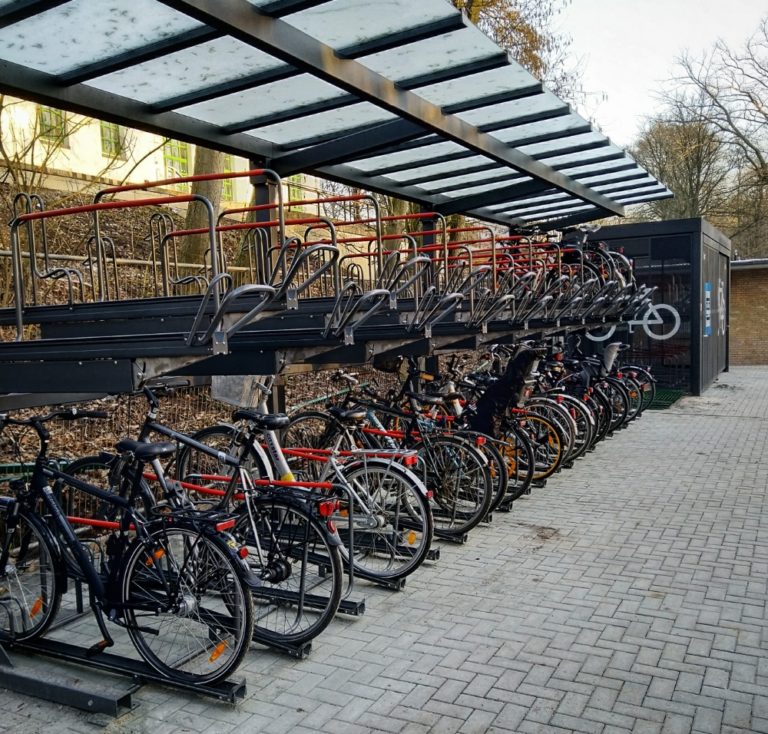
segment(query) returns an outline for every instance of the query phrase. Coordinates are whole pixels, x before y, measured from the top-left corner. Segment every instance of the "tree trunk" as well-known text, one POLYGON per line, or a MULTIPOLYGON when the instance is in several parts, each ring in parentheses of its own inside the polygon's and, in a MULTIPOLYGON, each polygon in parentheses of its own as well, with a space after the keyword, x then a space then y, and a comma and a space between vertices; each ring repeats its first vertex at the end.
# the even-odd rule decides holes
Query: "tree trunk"
MULTIPOLYGON (((195 156, 194 175, 201 175, 222 172, 224 164, 224 153, 199 146, 195 147, 195 156)), ((206 253, 210 246, 208 235, 194 235, 184 239, 180 247, 179 261, 203 264, 206 253)), ((212 204, 215 215, 218 215, 222 192, 222 180, 193 182, 191 193, 205 197, 212 204)), ((201 203, 191 202, 188 208, 185 223, 185 229, 207 228, 209 223, 207 209, 201 203)))

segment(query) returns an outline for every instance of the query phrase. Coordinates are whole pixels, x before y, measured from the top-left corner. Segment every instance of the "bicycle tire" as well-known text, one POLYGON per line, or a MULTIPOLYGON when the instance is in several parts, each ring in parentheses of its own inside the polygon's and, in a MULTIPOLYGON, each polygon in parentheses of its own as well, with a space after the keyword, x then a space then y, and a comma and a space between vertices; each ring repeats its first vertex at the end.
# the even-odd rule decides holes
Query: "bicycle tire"
POLYGON ((486 459, 470 441, 455 435, 437 435, 424 438, 412 447, 418 452, 418 466, 420 479, 432 494, 430 503, 436 531, 443 535, 462 536, 478 525, 488 513, 493 497, 492 483, 486 459))
POLYGON ((138 539, 129 551, 122 569, 120 599, 129 636, 140 655, 150 666, 169 679, 187 683, 212 684, 228 677, 239 665, 249 648, 253 633, 254 619, 251 595, 244 584, 242 567, 235 564, 224 538, 200 533, 196 528, 164 526, 150 532, 151 544, 138 539))
POLYGON ((15 518, 15 527, 9 530, 8 521, 13 505, 12 501, 0 504, 0 553, 8 548, 9 556, 5 567, 0 573, 0 639, 18 641, 32 640, 43 635, 52 623, 59 609, 63 590, 58 549, 43 522, 20 507, 15 518))
POLYGON ((534 458, 533 449, 530 440, 523 430, 514 422, 506 422, 497 441, 505 460, 508 477, 508 486, 506 496, 501 506, 504 509, 508 509, 512 502, 520 498, 529 488, 533 480, 534 468, 534 458))
MULTIPOLYGON (((239 428, 229 424, 218 424, 201 429, 190 436, 194 440, 233 456, 241 457, 241 466, 249 471, 254 478, 268 478, 272 476, 271 468, 265 461, 261 454, 250 446, 244 455, 242 447, 246 434, 239 428)), ((214 457, 183 443, 176 462, 176 479, 217 489, 222 489, 225 483, 221 481, 206 481, 205 476, 217 476, 230 477, 235 469, 214 457)), ((210 495, 200 492, 196 498, 194 490, 186 489, 192 499, 212 501, 210 495)))
MULTIPOLYGON (((343 541, 348 540, 349 514, 349 507, 352 503, 351 519, 353 535, 352 552, 352 567, 355 575, 372 580, 398 580, 412 574, 425 560, 430 549, 434 531, 434 519, 427 496, 427 491, 418 476, 396 461, 384 458, 367 458, 355 461, 342 467, 340 472, 360 501, 340 493, 340 516, 334 520, 343 541)), ((348 543, 344 541, 339 549, 345 561, 349 559, 348 543)))
POLYGON ((540 415, 526 413, 521 417, 522 427, 530 439, 534 455, 534 468, 532 481, 540 482, 545 480, 557 471, 564 458, 564 442, 559 426, 540 415))
POLYGON ((489 514, 498 508, 504 499, 508 489, 509 481, 507 466, 503 456, 494 443, 492 438, 484 434, 470 431, 461 430, 456 433, 473 441, 487 459, 493 487, 493 497, 489 510, 489 514), (477 443, 479 438, 482 443, 477 443))
POLYGON ((235 529, 236 537, 249 548, 248 562, 252 573, 262 581, 261 588, 252 588, 256 633, 265 640, 296 645, 311 641, 328 626, 337 612, 343 593, 343 570, 339 547, 331 542, 329 532, 307 507, 297 502, 288 501, 276 495, 249 498, 250 512, 243 502, 235 529))

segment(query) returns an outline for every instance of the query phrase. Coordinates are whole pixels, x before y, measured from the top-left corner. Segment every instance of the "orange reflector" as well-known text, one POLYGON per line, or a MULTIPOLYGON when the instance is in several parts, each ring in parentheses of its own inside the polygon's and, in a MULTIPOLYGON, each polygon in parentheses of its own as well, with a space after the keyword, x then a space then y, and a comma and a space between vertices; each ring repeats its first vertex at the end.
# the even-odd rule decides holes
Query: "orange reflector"
POLYGON ((223 532, 224 531, 232 528, 235 526, 236 522, 235 518, 230 518, 230 519, 220 522, 215 525, 215 529, 219 532, 223 532))
POLYGON ((349 515, 349 511, 346 509, 341 508, 339 512, 340 516, 344 517, 348 517, 349 515))
POLYGON ((227 647, 227 641, 223 641, 216 645, 212 653, 209 658, 209 661, 212 662, 216 661, 225 651, 227 647))
POLYGON ((39 596, 33 604, 29 612, 30 618, 33 618, 39 614, 41 610, 43 605, 42 600, 39 596))
POLYGON ((165 554, 165 550, 161 548, 154 551, 151 557, 147 558, 145 565, 149 566, 153 565, 155 560, 160 560, 165 554))
POLYGON ((414 530, 411 530, 406 537, 407 541, 409 545, 413 545, 416 541, 417 540, 417 536, 414 530))

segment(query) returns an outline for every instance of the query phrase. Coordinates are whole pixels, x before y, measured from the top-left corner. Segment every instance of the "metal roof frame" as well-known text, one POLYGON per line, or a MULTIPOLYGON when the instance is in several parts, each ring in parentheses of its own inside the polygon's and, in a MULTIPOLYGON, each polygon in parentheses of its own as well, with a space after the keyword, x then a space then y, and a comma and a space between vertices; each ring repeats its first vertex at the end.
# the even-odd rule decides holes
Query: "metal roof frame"
MULTIPOLYGON (((9 50, 19 23, 26 29, 57 19, 65 27, 69 13, 91 9, 94 16, 133 7, 129 0, 9 0, 0 3, 0 91, 31 100, 248 157, 287 175, 302 171, 414 201, 447 214, 461 212, 509 225, 523 221, 511 215, 516 199, 563 191, 561 214, 568 215, 574 207, 587 206, 597 216, 624 213, 624 203, 672 195, 663 187, 615 187, 626 179, 607 179, 601 190, 598 173, 627 170, 630 177, 648 177, 636 163, 595 132, 590 124, 553 96, 488 39, 478 43, 478 31, 455 8, 427 0, 416 9, 404 3, 408 17, 399 24, 393 18, 363 33, 349 27, 345 42, 332 45, 299 27, 332 11, 334 20, 360 11, 362 0, 171 0, 134 0, 174 20, 179 31, 155 29, 139 47, 118 44, 91 57, 74 54, 79 61, 54 73, 31 51, 9 50), (260 62, 239 75, 202 77, 199 88, 172 87, 166 98, 143 100, 120 75, 142 74, 142 64, 172 66, 172 60, 199 53, 221 42, 251 48, 260 62), (322 89, 281 109, 262 109, 220 123, 212 114, 233 98, 288 79, 302 90, 314 79, 339 91, 322 89), (393 63, 387 54, 418 53, 423 45, 456 42, 461 52, 441 64, 414 64, 396 78, 375 71, 376 64, 393 63), (448 141, 462 149, 409 159, 403 153, 448 141), (482 182, 451 182, 455 178, 492 171, 485 181, 492 188, 462 195, 462 189, 482 188, 482 182), (494 135, 527 125, 533 127, 505 141, 494 135), (313 134, 302 137, 288 134, 305 120, 313 134), (345 109, 329 127, 315 124, 345 109), (580 167, 607 164, 599 171, 579 172, 580 167), (535 153, 525 153, 525 146, 539 146, 535 153), (370 119, 358 115, 361 103, 370 119), (600 156, 588 152, 606 149, 600 156)), ((82 38, 93 30, 75 26, 67 31, 82 38)))

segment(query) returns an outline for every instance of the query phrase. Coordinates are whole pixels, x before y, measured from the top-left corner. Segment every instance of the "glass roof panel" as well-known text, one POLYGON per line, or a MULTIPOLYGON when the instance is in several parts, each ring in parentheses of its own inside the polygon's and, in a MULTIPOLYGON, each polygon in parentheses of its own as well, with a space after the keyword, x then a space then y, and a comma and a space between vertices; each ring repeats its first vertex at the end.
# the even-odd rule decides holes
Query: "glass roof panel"
POLYGON ((468 74, 457 79, 420 87, 415 90, 418 94, 431 102, 442 106, 527 87, 534 85, 538 82, 530 73, 517 64, 512 63, 499 68, 487 70, 476 74, 468 74))
MULTIPOLYGON (((521 183, 524 179, 518 178, 505 182, 497 182, 487 183, 480 181, 476 184, 461 189, 453 190, 444 194, 453 198, 460 198, 465 196, 478 194, 487 191, 491 191, 515 184, 521 183)), ((439 189, 443 182, 435 182, 434 188, 439 189)))
POLYGON ((526 208, 533 204, 558 201, 561 203, 566 203, 574 198, 563 192, 555 192, 529 198, 512 200, 497 205, 489 206, 488 209, 493 211, 508 210, 513 206, 516 210, 526 208))
MULTIPOLYGON (((488 171, 472 173, 451 178, 451 185, 458 184, 467 183, 468 185, 473 183, 484 184, 491 175, 495 176, 504 173, 503 169, 492 173, 488 171)), ((509 183, 517 183, 530 179, 514 174, 516 172, 508 171, 510 178, 509 183)), ((431 186, 437 189, 443 186, 442 182, 434 182, 431 186)), ((452 191, 448 194, 453 197, 457 195, 452 191)))
POLYGON ((598 182, 602 184, 609 183, 613 180, 617 179, 640 172, 640 168, 636 170, 625 170, 606 173, 600 173, 588 176, 579 176, 580 183, 591 186, 594 182, 598 182))
POLYGON ((449 178, 453 175, 459 175, 467 168, 487 163, 490 164, 495 162, 492 159, 478 155, 456 161, 451 161, 440 163, 430 165, 426 164, 416 169, 411 169, 404 171, 387 174, 388 177, 399 182, 404 182, 410 179, 433 175, 438 176, 442 174, 445 178, 449 178))
MULTIPOLYGON (((395 115, 387 112, 376 106, 368 103, 361 103, 313 115, 273 125, 264 126, 253 130, 248 130, 249 135, 281 145, 287 145, 299 140, 303 140, 311 136, 321 136, 334 133, 344 134, 345 131, 357 128, 367 124, 374 124, 396 119, 395 115)), ((258 115, 258 106, 255 110, 258 115)))
POLYGON ((286 66, 276 58, 234 38, 225 37, 211 41, 89 81, 89 85, 110 92, 135 99, 150 104, 271 69, 286 66))
POLYGON ((587 123, 580 116, 571 114, 527 124, 514 126, 494 131, 490 134, 501 141, 510 144, 514 144, 518 141, 525 140, 533 136, 546 135, 568 134, 569 130, 583 126, 587 123))
MULTIPOLYGON (((626 182, 626 186, 638 186, 642 184, 651 184, 658 185, 658 182, 651 176, 647 176, 646 178, 640 179, 636 179, 626 182)), ((614 183, 607 183, 603 184, 592 185, 595 190, 602 191, 610 188, 616 191, 620 191, 620 184, 614 183)))
MULTIPOLYGON (((480 31, 472 26, 457 31, 453 31, 388 50, 365 56, 361 61, 370 69, 395 81, 399 81, 433 72, 482 60, 500 52, 499 47, 480 31)), ((412 2, 413 7, 419 5, 412 2)))
MULTIPOLYGON (((582 161, 587 161, 598 156, 609 155, 615 153, 623 153, 616 147, 611 145, 598 149, 600 151, 590 150, 564 155, 551 157, 543 159, 547 166, 560 166, 572 164, 575 165, 582 161)), ((601 167, 605 167, 605 162, 603 162, 601 167)))
POLYGON ((383 155, 371 157, 355 161, 353 165, 360 170, 370 171, 396 165, 415 163, 422 161, 428 161, 437 156, 460 152, 466 149, 453 142, 447 141, 438 144, 400 151, 383 155))
MULTIPOLYGON (((590 209, 595 210, 596 208, 590 204, 585 204, 580 206, 570 207, 566 209, 557 210, 553 212, 523 215, 518 215, 527 221, 532 221, 541 220, 546 221, 559 218, 566 215, 575 214, 583 211, 585 212, 590 209)), ((512 213, 511 213, 511 216, 519 216, 512 213)))
POLYGON ((565 104, 550 92, 546 91, 537 95, 474 110, 457 113, 458 117, 471 124, 479 126, 498 122, 511 121, 522 116, 545 112, 562 107, 565 104))
POLYGON ((309 104, 341 97, 346 95, 337 87, 307 74, 301 74, 293 77, 192 105, 179 109, 180 113, 218 125, 227 125, 309 104))
POLYGON ((59 74, 175 36, 181 33, 202 27, 201 23, 154 0, 73 0, 27 19, 0 29, 0 47, 3 59, 46 73, 59 74))
POLYGON ((334 48, 339 49, 388 34, 393 34, 406 29, 455 15, 459 12, 444 0, 377 0, 374 13, 370 4, 356 0, 331 0, 303 11, 284 16, 283 20, 303 32, 334 48))
POLYGON ((596 143, 606 140, 602 134, 595 132, 584 133, 549 141, 519 147, 520 150, 527 155, 533 156, 539 158, 553 155, 557 151, 584 144, 596 143))
POLYGON ((617 201, 628 204, 631 203, 640 203, 644 201, 648 201, 666 198, 670 196, 670 192, 660 192, 656 194, 637 194, 621 196, 616 198, 617 201))

